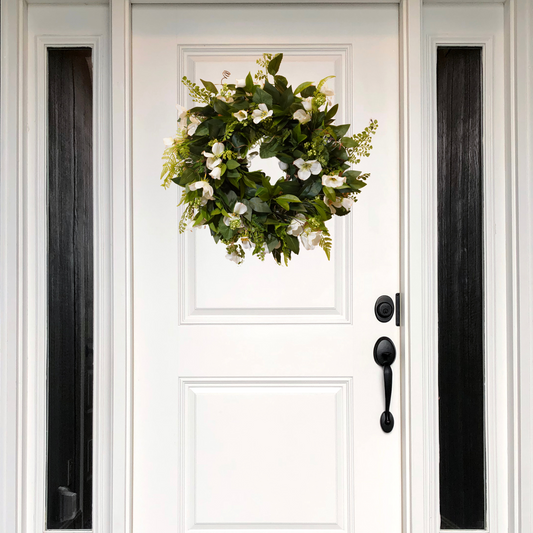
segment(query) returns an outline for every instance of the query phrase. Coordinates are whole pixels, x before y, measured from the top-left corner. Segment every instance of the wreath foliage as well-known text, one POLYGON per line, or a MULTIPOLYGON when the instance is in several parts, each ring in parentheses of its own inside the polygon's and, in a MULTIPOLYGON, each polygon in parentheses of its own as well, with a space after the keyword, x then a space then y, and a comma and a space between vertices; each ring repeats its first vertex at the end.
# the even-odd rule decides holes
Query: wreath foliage
POLYGON ((178 131, 175 137, 165 139, 162 178, 164 187, 169 187, 172 181, 184 188, 180 204, 185 206, 180 225, 180 233, 190 226, 208 226, 214 240, 227 246, 227 258, 239 264, 244 260, 246 248, 262 260, 270 252, 278 264, 287 264, 293 253, 299 254, 301 243, 307 250, 320 246, 330 259, 332 242, 326 223, 331 217, 347 215, 369 176, 350 168, 369 154, 378 124, 375 119, 360 133, 351 136, 347 135, 350 124, 334 125, 334 119, 339 105, 332 105, 333 92, 327 85, 328 76, 316 84, 306 82, 293 89, 285 77, 278 74, 283 55, 264 54, 257 62, 261 68, 254 77, 250 74, 235 83, 222 83, 220 89, 212 82, 201 80, 203 87, 198 86, 186 77, 182 79, 197 107, 187 110, 179 105, 178 131), (258 155, 262 159, 277 157, 283 176, 275 181, 263 172, 250 170, 251 159, 258 155))

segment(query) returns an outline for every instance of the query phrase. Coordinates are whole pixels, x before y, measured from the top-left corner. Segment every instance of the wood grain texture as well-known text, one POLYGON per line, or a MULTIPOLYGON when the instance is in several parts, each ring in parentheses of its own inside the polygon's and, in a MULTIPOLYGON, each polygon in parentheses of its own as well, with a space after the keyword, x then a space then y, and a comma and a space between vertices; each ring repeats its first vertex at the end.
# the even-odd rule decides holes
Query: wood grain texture
POLYGON ((482 49, 471 48, 439 48, 437 66, 438 162, 438 281, 439 293, 438 316, 439 338, 440 490, 442 529, 483 529, 486 523, 485 514, 486 497, 484 425, 484 368, 483 235, 482 112, 482 49))
POLYGON ((92 364, 93 316, 93 160, 92 141, 93 137, 91 51, 87 49, 49 49, 48 154, 48 338, 48 468, 47 529, 72 529, 91 528, 92 522, 92 364), (66 487, 78 495, 78 515, 72 520, 60 520, 58 487, 66 487))

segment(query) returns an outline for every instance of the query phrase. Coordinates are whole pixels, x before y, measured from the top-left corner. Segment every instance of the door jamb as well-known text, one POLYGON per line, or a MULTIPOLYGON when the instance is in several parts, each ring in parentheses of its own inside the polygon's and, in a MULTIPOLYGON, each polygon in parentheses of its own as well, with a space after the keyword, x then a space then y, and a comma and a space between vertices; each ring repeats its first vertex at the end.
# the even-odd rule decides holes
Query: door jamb
MULTIPOLYGON (((430 397, 432 376, 428 375, 426 346, 428 341, 423 332, 423 314, 428 301, 424 278, 421 246, 423 213, 422 180, 422 88, 421 84, 422 22, 422 0, 402 0, 400 4, 402 149, 402 314, 405 318, 402 339, 403 465, 404 529, 406 533, 435 533, 438 529, 438 485, 435 399, 430 397)), ((23 216, 25 162, 26 89, 25 84, 27 3, 23 0, 4 0, 1 5, 1 48, 2 52, 0 110, 0 273, 0 426, 3 430, 0 440, 0 529, 8 533, 27 533, 23 511, 25 486, 21 483, 24 470, 23 458, 28 446, 25 423, 25 318, 23 314, 26 283, 23 216)), ((528 0, 506 0, 506 28, 508 75, 508 120, 510 208, 513 215, 510 231, 511 303, 512 359, 511 363, 512 415, 510 472, 516 472, 513 482, 511 530, 516 532, 533 530, 533 514, 529 511, 533 495, 533 395, 529 391, 533 383, 533 362, 531 358, 533 309, 533 192, 530 177, 533 173, 533 74, 528 71, 533 49, 533 7, 528 0)), ((131 416, 132 406, 131 251, 131 83, 131 5, 129 0, 110 0, 111 40, 112 160, 113 294, 112 389, 110 393, 113 427, 108 489, 112 508, 107 525, 101 533, 131 533, 131 416)))

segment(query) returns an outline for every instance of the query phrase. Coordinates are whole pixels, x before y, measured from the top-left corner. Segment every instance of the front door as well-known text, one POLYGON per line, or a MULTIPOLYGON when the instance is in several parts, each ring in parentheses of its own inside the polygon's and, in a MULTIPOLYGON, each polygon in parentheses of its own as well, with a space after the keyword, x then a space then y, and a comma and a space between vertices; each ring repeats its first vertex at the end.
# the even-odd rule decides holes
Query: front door
MULTIPOLYGON (((385 402, 383 369, 374 362, 374 344, 385 335, 399 347, 399 330, 394 321, 378 322, 373 309, 380 294, 393 296, 399 289, 399 68, 398 6, 388 5, 133 5, 133 209, 134 299, 134 532, 138 533, 203 531, 212 533, 312 531, 358 533, 399 533, 401 529, 401 417, 399 356, 395 364, 391 410, 396 421, 393 431, 386 434, 379 425, 385 402), (267 255, 264 263, 249 255, 241 266, 226 260, 224 246, 213 242, 207 228, 179 234, 179 186, 166 190, 159 183, 164 138, 174 135, 177 116, 175 104, 193 107, 180 80, 184 75, 197 83, 201 78, 218 83, 226 69, 232 82, 258 70, 255 60, 265 52, 285 54, 280 72, 294 85, 335 75, 331 83, 339 109, 337 124, 352 123, 354 133, 363 130, 373 118, 380 122, 371 153, 357 168, 372 175, 351 214, 328 222, 334 243, 330 262, 321 249, 303 250, 284 268, 267 255)), ((282 175, 275 161, 255 159, 254 166, 274 176, 282 175)))

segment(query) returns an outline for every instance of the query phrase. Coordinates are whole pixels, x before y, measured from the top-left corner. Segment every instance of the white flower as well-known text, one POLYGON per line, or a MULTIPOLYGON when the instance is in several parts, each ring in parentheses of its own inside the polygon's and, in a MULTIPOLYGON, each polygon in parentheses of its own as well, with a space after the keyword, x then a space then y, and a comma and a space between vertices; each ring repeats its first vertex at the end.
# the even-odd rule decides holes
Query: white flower
POLYGON ((227 226, 231 227, 234 222, 240 219, 240 215, 247 213, 247 206, 240 202, 236 202, 233 213, 230 214, 226 217, 224 217, 224 222, 227 226))
POLYGON ((306 221, 305 215, 301 214, 297 214, 291 221, 286 231, 288 235, 299 236, 303 231, 304 225, 306 221))
POLYGON ((312 116, 302 109, 299 109, 293 113, 293 119, 299 120, 298 121, 302 124, 304 124, 310 121, 312 116))
POLYGON ((312 105, 313 97, 311 96, 312 97, 308 97, 303 100, 302 103, 303 106, 306 111, 311 111, 312 109, 312 105))
POLYGON ((256 124, 267 118, 273 114, 272 110, 269 111, 267 106, 263 103, 260 103, 258 107, 260 108, 253 111, 253 122, 256 124))
POLYGON ((315 175, 320 173, 322 169, 321 164, 315 160, 311 160, 305 161, 301 158, 294 161, 294 165, 299 168, 298 175, 299 179, 303 180, 307 180, 311 174, 315 175))
POLYGON ((220 166, 216 166, 209 174, 213 179, 217 179, 217 180, 221 178, 222 170, 220 166))
POLYGON ((201 122, 197 117, 193 116, 190 117, 191 123, 188 127, 188 135, 193 136, 198 126, 201 122))
POLYGON ((165 145, 166 146, 168 147, 173 145, 174 143, 174 138, 164 138, 163 141, 165 145))
POLYGON ((246 80, 244 79, 236 79, 235 87, 245 87, 246 83, 246 80))
POLYGON ((206 181, 198 181, 188 185, 189 190, 197 190, 202 188, 203 192, 201 200, 200 205, 205 205, 209 200, 213 200, 213 189, 211 185, 206 181))
POLYGON ((187 112, 188 112, 186 108, 178 104, 176 104, 176 108, 178 111, 178 118, 180 121, 187 118, 187 112))
POLYGON ((243 260, 244 259, 240 257, 240 255, 235 251, 230 254, 228 252, 225 257, 229 260, 235 262, 236 264, 240 264, 243 260))
POLYGON ((317 231, 313 232, 308 229, 299 236, 303 245, 307 250, 312 250, 319 244, 322 237, 322 231, 317 231))
POLYGON ((241 244, 243 249, 251 249, 253 246, 253 244, 249 237, 243 236, 241 236, 241 244))
POLYGON ((247 111, 245 110, 240 110, 236 113, 233 113, 233 116, 239 120, 241 122, 247 119, 248 115, 247 111))
POLYGON ((332 214, 336 214, 336 208, 343 208, 349 211, 353 205, 354 201, 353 198, 347 197, 336 197, 336 201, 332 202, 328 197, 324 196, 324 201, 329 207, 332 214))
POLYGON ((288 164, 281 161, 278 162, 280 168, 282 171, 286 171, 287 170, 289 166, 288 164))
POLYGON ((234 210, 233 212, 238 215, 245 214, 247 211, 247 206, 244 204, 240 202, 236 202, 235 207, 234 205, 234 210))
POLYGON ((206 165, 208 169, 212 170, 216 167, 220 165, 222 161, 219 156, 224 152, 225 148, 223 143, 217 142, 212 146, 212 152, 201 152, 207 158, 206 165))
POLYGON ((255 85, 257 85, 262 88, 264 88, 265 80, 263 79, 259 80, 257 80, 255 81, 255 85))
POLYGON ((322 184, 325 186, 333 188, 337 188, 342 186, 346 181, 346 177, 344 177, 336 175, 325 175, 323 176, 322 177, 322 184))
POLYGON ((330 106, 333 100, 332 97, 335 95, 334 90, 329 88, 326 83, 321 87, 320 92, 326 96, 327 101, 330 106))

